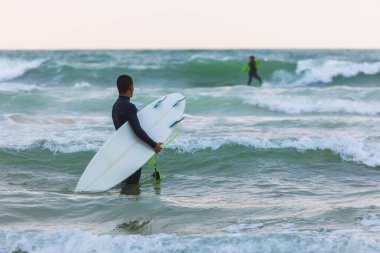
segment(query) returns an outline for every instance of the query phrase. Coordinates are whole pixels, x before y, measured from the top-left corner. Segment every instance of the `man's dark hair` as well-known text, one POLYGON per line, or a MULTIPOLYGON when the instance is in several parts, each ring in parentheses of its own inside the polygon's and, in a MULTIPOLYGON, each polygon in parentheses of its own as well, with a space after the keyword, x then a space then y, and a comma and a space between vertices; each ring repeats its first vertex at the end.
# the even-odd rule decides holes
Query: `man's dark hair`
POLYGON ((120 75, 117 80, 117 87, 120 94, 122 93, 126 93, 129 89, 133 83, 132 77, 128 75, 120 75))
POLYGON ((256 58, 252 55, 248 58, 252 59, 256 58))

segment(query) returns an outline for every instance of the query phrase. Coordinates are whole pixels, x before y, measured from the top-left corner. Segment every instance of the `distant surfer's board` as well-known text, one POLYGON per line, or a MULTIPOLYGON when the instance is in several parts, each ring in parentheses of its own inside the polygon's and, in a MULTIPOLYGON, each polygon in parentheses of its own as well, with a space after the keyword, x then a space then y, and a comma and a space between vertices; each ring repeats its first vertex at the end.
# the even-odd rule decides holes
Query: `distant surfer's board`
MULTIPOLYGON (((126 123, 116 131, 97 153, 90 162, 81 177, 75 190, 77 192, 85 191, 92 192, 106 191, 118 184, 130 176, 147 162, 154 154, 154 150, 138 138, 134 133, 129 123, 126 123)), ((174 93, 160 98, 146 106, 145 108, 137 113, 141 126, 152 139, 158 142, 164 142, 171 134, 182 117, 186 104, 184 95, 174 93)))

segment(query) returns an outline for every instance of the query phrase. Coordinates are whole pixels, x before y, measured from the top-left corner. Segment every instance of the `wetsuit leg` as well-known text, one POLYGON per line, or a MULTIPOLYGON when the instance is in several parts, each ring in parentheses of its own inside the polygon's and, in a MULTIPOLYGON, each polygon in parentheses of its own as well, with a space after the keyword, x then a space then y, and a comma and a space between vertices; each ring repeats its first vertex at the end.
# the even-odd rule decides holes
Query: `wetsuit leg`
POLYGON ((138 184, 140 179, 141 173, 142 168, 141 168, 138 170, 133 174, 125 180, 122 183, 122 187, 123 189, 129 186, 136 184, 138 184))
POLYGON ((122 194, 129 195, 139 195, 141 191, 140 190, 139 180, 141 175, 141 172, 142 168, 136 171, 136 172, 126 179, 121 183, 122 188, 120 193, 122 194))
POLYGON ((252 78, 252 74, 250 72, 249 74, 248 85, 247 83, 248 86, 251 85, 252 78))
POLYGON ((258 80, 260 85, 262 84, 262 79, 261 78, 257 73, 256 71, 255 76, 255 78, 258 80))
POLYGON ((256 73, 258 72, 252 72, 254 73, 250 73, 250 81, 252 78, 253 77, 258 80, 260 85, 262 84, 262 80, 258 74, 256 73))

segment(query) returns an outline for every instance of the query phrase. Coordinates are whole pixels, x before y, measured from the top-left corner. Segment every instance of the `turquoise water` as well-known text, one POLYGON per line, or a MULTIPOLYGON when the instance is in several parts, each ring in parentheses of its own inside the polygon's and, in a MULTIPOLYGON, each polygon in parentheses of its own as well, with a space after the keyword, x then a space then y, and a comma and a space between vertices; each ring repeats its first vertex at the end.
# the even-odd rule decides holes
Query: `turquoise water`
POLYGON ((298 51, 293 50, 225 51, 0 51, 0 252, 24 251, 29 252, 380 252, 380 51, 326 50, 298 51), (132 74, 135 82, 134 103, 140 108, 159 97, 175 91, 187 96, 186 118, 179 137, 156 158, 165 178, 158 183, 143 174, 140 185, 127 195, 121 193, 116 188, 104 193, 73 193, 83 171, 93 156, 114 131, 110 112, 117 95, 115 80, 122 73, 132 74), (251 53, 262 59, 259 72, 264 81, 262 87, 247 87, 247 75, 238 73, 251 53))

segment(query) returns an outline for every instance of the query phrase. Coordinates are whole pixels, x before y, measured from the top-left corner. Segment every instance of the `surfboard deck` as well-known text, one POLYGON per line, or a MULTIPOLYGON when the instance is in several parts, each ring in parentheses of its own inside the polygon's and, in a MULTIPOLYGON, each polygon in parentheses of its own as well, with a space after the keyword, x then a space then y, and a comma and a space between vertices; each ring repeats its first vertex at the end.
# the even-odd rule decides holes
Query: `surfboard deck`
MULTIPOLYGON (((92 159, 83 173, 76 187, 75 192, 80 192, 84 191, 91 192, 96 192, 105 191, 113 187, 121 182, 131 175, 146 163, 154 154, 154 150, 138 138, 134 133, 129 123, 126 123, 117 130, 107 141, 92 159)), ((151 138, 157 142, 165 142, 176 127, 176 123, 182 119, 182 115, 185 109, 186 102, 184 96, 178 93, 173 93, 156 100, 137 113, 141 126, 151 138)))

